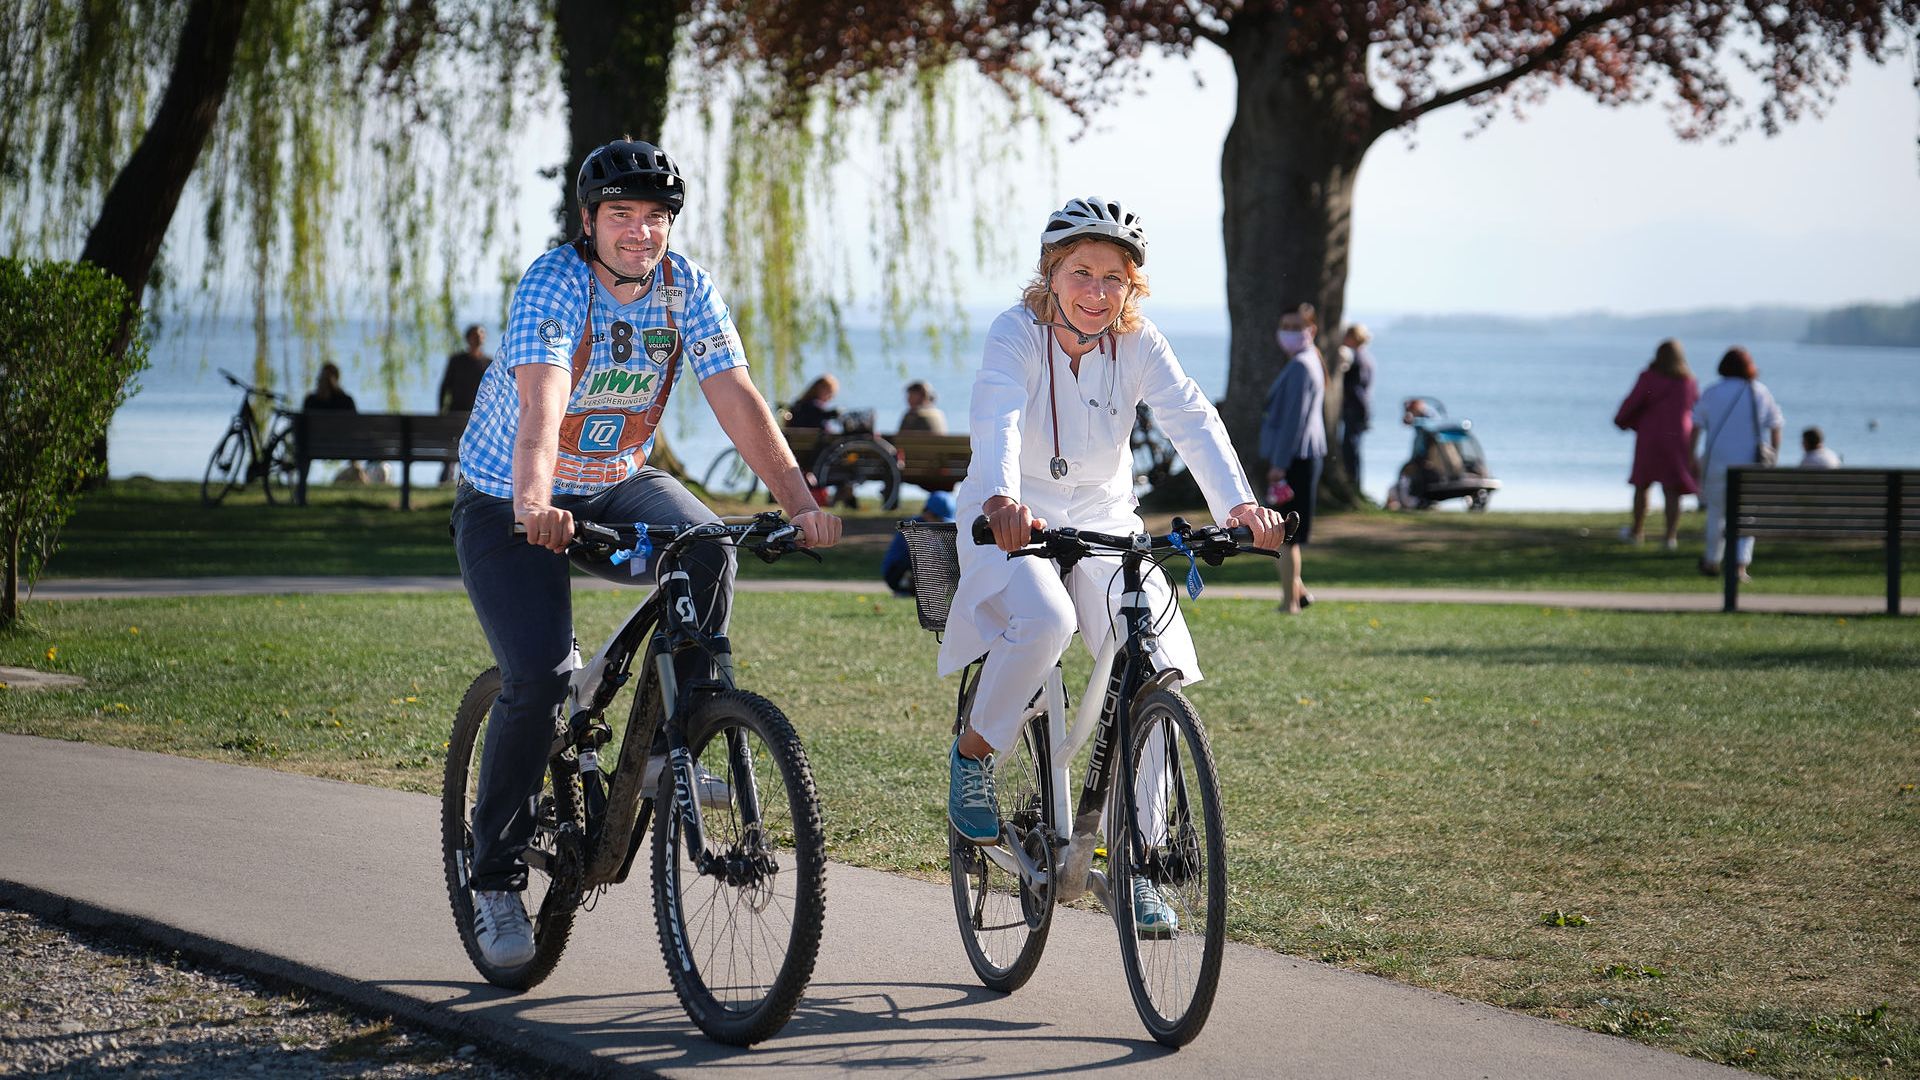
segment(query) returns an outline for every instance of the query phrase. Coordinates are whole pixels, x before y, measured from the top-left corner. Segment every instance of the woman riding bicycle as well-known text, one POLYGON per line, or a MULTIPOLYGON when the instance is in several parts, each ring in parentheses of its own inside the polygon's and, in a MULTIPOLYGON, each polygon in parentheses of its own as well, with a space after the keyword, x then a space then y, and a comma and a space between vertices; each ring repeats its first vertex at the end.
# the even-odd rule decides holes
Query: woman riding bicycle
MULTIPOLYGON (((1139 218, 1116 202, 1091 197, 1071 200, 1046 222, 1036 274, 1018 303, 994 320, 973 389, 970 411, 972 463, 956 494, 962 522, 984 513, 991 525, 996 546, 975 545, 962 528, 958 552, 961 574, 939 658, 940 675, 951 674, 986 654, 968 725, 950 748, 949 817, 956 832, 975 844, 993 844, 1000 834, 990 756, 1014 742, 1022 713, 1078 628, 1094 654, 1116 629, 1113 613, 1120 584, 1118 555, 1087 557, 1064 576, 1050 561, 1004 557, 1027 543, 1032 527, 1074 527, 1114 533, 1139 532, 1129 444, 1137 403, 1147 403, 1201 486, 1216 521, 1252 528, 1258 547, 1277 548, 1285 535, 1279 514, 1258 504, 1216 412, 1156 327, 1140 313, 1147 242, 1139 218)), ((1179 669, 1186 684, 1201 678, 1193 645, 1167 584, 1156 574, 1146 584, 1161 629, 1157 665, 1179 669)), ((1155 929, 1172 927, 1174 915, 1144 876, 1135 882, 1137 919, 1155 929)))
MULTIPOLYGON (((499 358, 485 373, 459 450, 462 475, 451 519, 463 581, 500 669, 502 685, 488 728, 474 822, 475 933, 488 962, 503 968, 523 964, 535 951, 531 927, 519 895, 527 879, 522 854, 535 827, 528 808, 548 765, 556 709, 568 684, 573 643, 566 551, 576 512, 588 520, 666 524, 715 520, 714 515, 671 476, 646 464, 647 451, 684 358, 723 429, 811 546, 829 546, 840 537, 840 521, 821 510, 750 376, 729 311, 704 268, 667 248, 670 230, 685 202, 685 181, 672 158, 648 142, 616 141, 589 153, 577 176, 582 234, 537 259, 516 286, 499 358), (526 525, 525 538, 510 535, 515 521, 526 525)), ((704 633, 725 632, 734 570, 731 550, 703 544, 684 559, 704 633)), ((621 581, 648 582, 653 568, 636 560, 616 570, 621 581)))

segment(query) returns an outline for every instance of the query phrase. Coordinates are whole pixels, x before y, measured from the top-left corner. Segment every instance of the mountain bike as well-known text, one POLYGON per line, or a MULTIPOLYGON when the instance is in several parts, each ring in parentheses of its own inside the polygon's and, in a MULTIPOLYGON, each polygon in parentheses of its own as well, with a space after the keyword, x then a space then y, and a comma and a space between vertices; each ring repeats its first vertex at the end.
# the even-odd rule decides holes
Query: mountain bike
MULTIPOLYGON (((997 843, 977 846, 949 828, 950 883, 963 945, 976 975, 991 989, 1011 993, 1031 978, 1048 937, 1054 908, 1090 893, 1115 917, 1125 974, 1136 1009, 1155 1041, 1175 1048, 1190 1042, 1204 1026, 1217 989, 1223 950, 1228 889, 1222 804, 1209 738, 1198 714, 1180 690, 1177 669, 1154 670, 1159 641, 1142 577, 1168 555, 1188 559, 1188 591, 1197 597, 1200 584, 1195 558, 1214 566, 1236 554, 1278 555, 1252 546, 1250 529, 1193 528, 1176 517, 1167 535, 1112 535, 1067 528, 1033 531, 1033 544, 1007 557, 1046 557, 1065 569, 1098 551, 1121 554, 1123 637, 1101 647, 1070 731, 1067 725, 1069 703, 1058 663, 1023 715, 1018 740, 993 759, 1002 828, 997 843), (1149 881, 1176 915, 1173 927, 1143 931, 1135 912, 1135 881, 1149 881), (1094 742, 1076 803, 1069 807, 1069 764, 1091 736, 1094 742)), ((942 632, 958 575, 953 524, 901 522, 913 560, 916 603, 922 627, 942 632)), ((954 730, 964 730, 985 657, 964 669, 958 694, 954 730)), ((994 542, 983 516, 971 528, 976 544, 994 542)), ((1289 514, 1285 536, 1290 539, 1299 517, 1289 514)))
POLYGON ((565 700, 556 703, 554 740, 538 800, 534 838, 523 856, 529 870, 526 900, 534 929, 535 955, 520 968, 497 968, 484 960, 473 931, 472 818, 492 708, 502 685, 497 666, 476 677, 458 709, 449 741, 443 786, 442 837, 445 875, 458 932, 474 965, 490 983, 519 990, 540 983, 558 964, 577 914, 628 877, 652 818, 651 870, 655 919, 671 984, 690 1018, 713 1040, 746 1046, 772 1036, 787 1022, 811 976, 824 923, 826 862, 820 810, 807 756, 790 722, 775 704, 735 686, 731 648, 725 636, 704 634, 694 622, 694 593, 680 558, 697 543, 731 544, 771 562, 799 550, 799 531, 773 510, 743 523, 612 526, 577 520, 570 555, 644 559, 654 549, 658 586, 591 658, 581 662, 577 643, 565 700), (617 734, 606 718, 618 692, 634 682, 624 731, 617 734), (701 676, 681 684, 675 676, 675 653, 702 656, 701 676))
POLYGON ((229 384, 244 391, 241 402, 228 428, 215 447, 204 474, 201 492, 203 506, 216 506, 234 489, 259 481, 270 504, 293 504, 298 475, 292 412, 285 408, 286 399, 280 394, 254 387, 223 369, 219 372, 229 384), (255 421, 254 406, 255 399, 271 409, 271 423, 263 437, 255 421))

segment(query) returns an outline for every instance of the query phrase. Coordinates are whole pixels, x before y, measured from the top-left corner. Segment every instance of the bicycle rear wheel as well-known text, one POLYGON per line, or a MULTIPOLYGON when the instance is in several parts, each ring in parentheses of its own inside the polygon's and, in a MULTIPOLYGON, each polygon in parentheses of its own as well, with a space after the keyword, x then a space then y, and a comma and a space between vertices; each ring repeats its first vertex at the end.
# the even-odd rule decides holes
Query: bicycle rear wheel
POLYGON ((730 689, 696 705, 684 729, 694 765, 720 782, 702 781, 687 797, 698 798, 704 835, 703 868, 689 855, 684 824, 693 807, 676 802, 674 770, 665 770, 655 800, 652 864, 655 912, 668 974, 688 1015, 712 1040, 748 1046, 776 1034, 788 1020, 811 976, 825 920, 824 838, 811 769, 797 734, 779 708, 755 694, 730 689))
POLYGON ((579 905, 585 824, 578 773, 556 761, 551 763, 539 795, 535 831, 527 853, 528 879, 523 899, 533 923, 536 952, 530 962, 515 968, 500 968, 485 962, 473 930, 473 892, 469 884, 473 851, 472 810, 477 796, 491 710, 502 689, 498 667, 482 673, 470 686, 458 710, 450 738, 443 782, 441 822, 444 870, 452 911, 460 938, 475 968, 491 983, 519 991, 532 987, 549 975, 563 954, 579 905))
POLYGON ((1192 706, 1178 690, 1159 688, 1139 696, 1134 705, 1130 746, 1117 776, 1109 860, 1113 905, 1126 977, 1139 1014, 1154 1039, 1176 1048, 1190 1042, 1204 1026, 1217 989, 1224 942, 1227 889, 1224 830, 1220 797, 1209 740, 1192 706), (1135 902, 1136 882, 1156 890, 1173 914, 1174 926, 1142 930, 1135 902), (1129 841, 1138 831, 1140 850, 1129 841))
POLYGON ((985 987, 1009 993, 1024 985, 1035 971, 1049 934, 1054 905, 1054 848, 1046 814, 1052 798, 1052 773, 1043 715, 1029 718, 1016 743, 994 760, 996 790, 1003 823, 1003 841, 1018 844, 1034 863, 1048 871, 1047 883, 1027 883, 995 861, 986 848, 973 844, 949 827, 950 878, 956 915, 968 960, 985 987))
POLYGON ((246 433, 236 426, 228 430, 210 457, 203 479, 201 494, 203 505, 210 506, 218 505, 226 495, 244 481, 251 454, 246 433))

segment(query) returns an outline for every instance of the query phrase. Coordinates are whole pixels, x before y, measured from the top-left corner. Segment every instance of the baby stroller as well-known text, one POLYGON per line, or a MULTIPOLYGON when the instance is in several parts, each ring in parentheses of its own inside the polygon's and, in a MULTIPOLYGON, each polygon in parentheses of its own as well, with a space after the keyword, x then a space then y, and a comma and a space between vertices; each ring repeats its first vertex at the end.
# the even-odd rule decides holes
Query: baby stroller
POLYGON ((1414 429, 1411 453, 1385 503, 1389 509, 1426 509, 1448 499, 1465 498, 1471 511, 1485 511, 1491 493, 1500 487, 1500 481, 1489 474, 1481 446, 1471 431, 1471 420, 1448 420, 1444 405, 1436 399, 1422 396, 1408 399, 1404 405, 1403 422, 1414 429))

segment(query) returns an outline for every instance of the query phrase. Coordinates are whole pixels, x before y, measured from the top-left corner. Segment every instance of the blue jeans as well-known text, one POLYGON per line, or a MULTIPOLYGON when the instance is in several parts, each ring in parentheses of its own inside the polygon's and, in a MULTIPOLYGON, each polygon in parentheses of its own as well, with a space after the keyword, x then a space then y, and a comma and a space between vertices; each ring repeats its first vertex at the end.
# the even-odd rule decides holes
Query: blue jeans
MULTIPOLYGON (((502 689, 490 715, 472 824, 475 838, 472 884, 475 889, 518 891, 525 888, 526 868, 521 857, 533 833, 534 810, 570 674, 573 645, 568 559, 511 534, 512 501, 487 495, 464 481, 458 486, 451 524, 463 582, 501 673, 502 689)), ((618 485, 591 496, 555 495, 552 504, 584 519, 598 522, 667 524, 718 520, 715 515, 669 475, 648 466, 618 485)), ((684 554, 679 565, 689 574, 701 630, 708 633, 725 633, 736 563, 732 549, 714 544, 698 544, 684 554)), ((643 574, 629 578, 636 585, 651 583, 656 569, 651 559, 643 574)))

